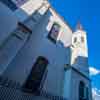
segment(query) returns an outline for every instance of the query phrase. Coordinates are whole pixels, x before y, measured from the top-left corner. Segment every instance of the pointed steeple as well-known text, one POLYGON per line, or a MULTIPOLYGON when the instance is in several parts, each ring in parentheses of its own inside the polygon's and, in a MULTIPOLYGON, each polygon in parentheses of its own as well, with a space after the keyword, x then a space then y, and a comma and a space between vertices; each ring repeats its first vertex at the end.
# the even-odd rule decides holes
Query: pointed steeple
POLYGON ((83 30, 83 28, 79 20, 76 27, 76 30, 83 30))

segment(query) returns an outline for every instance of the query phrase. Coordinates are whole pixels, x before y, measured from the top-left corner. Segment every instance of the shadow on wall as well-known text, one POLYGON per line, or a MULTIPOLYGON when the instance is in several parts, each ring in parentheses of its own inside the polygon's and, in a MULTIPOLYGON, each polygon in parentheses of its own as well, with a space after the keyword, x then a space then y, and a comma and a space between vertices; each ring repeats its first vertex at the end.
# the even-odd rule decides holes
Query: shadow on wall
MULTIPOLYGON (((20 8, 13 13, 11 14, 13 15, 15 14, 16 16, 11 16, 9 20, 12 18, 17 16, 16 27, 17 30, 17 26, 18 27, 21 29, 16 31, 21 31, 21 34, 17 33, 19 32, 16 32, 18 43, 17 42, 15 39, 11 42, 10 43, 12 43, 12 45, 9 45, 9 41, 5 43, 9 48, 6 49, 4 53, 8 58, 3 60, 5 60, 5 62, 3 65, 3 76, 5 77, 9 77, 6 79, 15 80, 17 81, 15 82, 20 82, 21 85, 27 80, 28 76, 29 75, 33 65, 34 65, 35 61, 36 60, 38 56, 42 56, 48 59, 49 62, 54 64, 54 62, 60 62, 62 63, 58 63, 61 64, 65 61, 63 61, 61 62, 62 58, 66 57, 65 56, 63 57, 64 54, 60 53, 62 49, 58 47, 60 46, 58 44, 58 46, 51 42, 51 40, 48 40, 47 35, 48 37, 48 31, 46 27, 44 26, 47 26, 49 22, 50 12, 46 12, 48 13, 42 16, 38 11, 35 12, 31 15, 30 16, 24 11, 20 8), (31 33, 33 34, 28 34, 29 36, 25 41, 26 35, 28 30, 34 31, 31 33), (18 24, 19 20, 21 23, 19 26, 18 24), (39 28, 41 28, 41 30, 36 30, 39 28), (19 38, 20 36, 21 40, 19 42, 19 38), (17 49, 15 45, 15 43, 17 45, 17 49), (22 35, 23 32, 24 33, 24 32, 26 33, 22 35), (47 37, 45 38, 40 38, 42 37, 47 37), (51 56, 52 58, 54 60, 51 60, 51 56), (23 23, 23 19, 24 17, 24 21, 23 23), (22 45, 19 44, 22 43, 22 45), (56 57, 54 56, 57 55, 56 57), (27 43, 26 41, 27 39, 27 43), (13 55, 12 53, 13 51, 13 55), (60 59, 58 59, 59 57, 60 59)), ((50 86, 51 86, 50 81, 53 85, 52 78, 53 77, 58 80, 56 81, 59 83, 57 86, 55 81, 55 86, 49 87, 49 89, 47 89, 52 91, 53 90, 51 89, 61 85, 61 81, 60 83, 59 80, 60 77, 62 81, 62 76, 59 76, 63 74, 62 70, 61 73, 60 71, 60 69, 64 69, 60 65, 58 69, 57 67, 55 78, 54 76, 55 72, 51 66, 48 68, 52 68, 49 70, 52 70, 52 75, 50 74, 48 75, 49 79, 49 83, 46 84, 50 86), (60 72, 59 74, 58 72, 60 72)), ((9 35, 10 37, 12 33, 11 32, 15 32, 15 29, 12 29, 10 33, 9 35)), ((59 93, 57 94, 60 94, 60 90, 61 89, 57 88, 59 90, 55 90, 59 93)), ((2 48, 5 49, 5 45, 3 45, 2 48)), ((62 50, 65 51, 65 50, 66 49, 62 50)), ((29 31, 28 33, 30 33, 29 31)), ((1 61, 0 63, 2 63, 1 61)), ((6 36, 6 33, 5 34, 6 36)), ((61 45, 62 47, 62 44, 61 45)))
POLYGON ((89 76, 89 71, 88 66, 89 68, 88 62, 88 58, 86 57, 78 56, 75 60, 73 66, 74 67, 79 70, 80 68, 80 71, 85 72, 83 73, 87 76, 89 76))
POLYGON ((74 64, 78 63, 77 64, 85 66, 88 66, 88 58, 87 57, 79 56, 75 59, 74 64))
MULTIPOLYGON (((20 80, 22 78, 20 78, 17 76, 16 76, 18 72, 16 74, 15 71, 18 64, 16 63, 16 59, 20 62, 18 59, 19 59, 19 54, 20 54, 24 55, 23 54, 21 49, 24 48, 25 48, 26 42, 24 38, 25 38, 24 36, 26 33, 22 36, 21 33, 19 36, 19 33, 16 33, 17 40, 16 42, 15 38, 13 39, 13 37, 11 38, 10 39, 12 39, 12 42, 9 40, 9 37, 11 37, 14 32, 15 34, 16 30, 18 31, 25 32, 30 30, 32 31, 38 27, 39 26, 41 25, 37 24, 41 22, 39 21, 42 17, 42 15, 37 11, 36 11, 30 16, 24 11, 20 8, 18 9, 20 12, 15 14, 16 11, 17 13, 17 9, 15 12, 10 11, 10 9, 8 8, 0 2, 1 11, 0 16, 0 33, 2 33, 0 38, 1 40, 3 37, 3 41, 0 40, 1 45, 0 47, 0 51, 1 51, 0 54, 0 59, 1 59, 2 59, 2 56, 6 56, 4 60, 3 61, 3 63, 2 60, 1 60, 0 61, 1 65, 2 64, 2 68, 0 68, 1 72, 5 76, 4 78, 5 80, 7 76, 8 78, 7 79, 8 82, 8 79, 13 80, 14 80, 14 74, 16 80, 20 80), (20 17, 16 16, 18 17, 14 16, 17 14, 21 15, 22 19, 24 17, 26 20, 23 22, 20 18, 20 17), (21 24, 20 25, 17 23, 21 22, 21 24), (15 47, 15 45, 16 44, 19 46, 15 47), (13 45, 9 45, 9 43, 11 44, 13 45), (20 45, 20 43, 22 43, 22 45, 20 45), (17 39, 21 39, 21 41, 20 40, 17 39), (19 43, 19 40, 21 42, 19 43), (3 51, 3 54, 5 54, 3 55, 2 54, 3 51), (18 44, 17 43, 18 40, 18 44), (12 66, 16 66, 14 67, 12 66), (9 78, 8 76, 9 75, 9 78)), ((31 66, 30 68, 29 66, 28 72, 26 71, 27 69, 26 67, 24 71, 23 68, 24 67, 18 66, 20 67, 19 70, 20 70, 25 74, 24 72, 28 73, 25 75, 29 74, 31 66)), ((30 41, 33 37, 32 38, 29 36, 26 40, 30 41)), ((44 31, 48 33, 47 30, 44 30, 44 31)), ((28 35, 32 35, 33 34, 30 34, 28 35)), ((34 59, 33 57, 32 61, 34 59)), ((34 42, 33 44, 35 45, 34 42)), ((48 25, 48 22, 47 23, 48 25)), ((27 53, 26 54, 27 56, 27 53)), ((6 81, 5 82, 6 84, 6 81)))

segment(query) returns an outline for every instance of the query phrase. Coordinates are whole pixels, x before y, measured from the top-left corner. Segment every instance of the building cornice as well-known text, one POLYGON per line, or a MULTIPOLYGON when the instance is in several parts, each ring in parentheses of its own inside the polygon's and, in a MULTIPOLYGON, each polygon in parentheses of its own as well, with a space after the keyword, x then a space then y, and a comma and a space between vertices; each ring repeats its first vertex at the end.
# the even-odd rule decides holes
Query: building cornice
POLYGON ((72 66, 71 66, 67 68, 66 71, 70 69, 74 70, 76 72, 88 80, 91 81, 91 79, 87 76, 81 72, 77 69, 72 66))
POLYGON ((73 31, 69 23, 65 21, 65 19, 58 13, 57 12, 52 6, 49 2, 48 0, 49 8, 53 10, 56 15, 61 19, 66 26, 68 26, 71 31, 73 31))

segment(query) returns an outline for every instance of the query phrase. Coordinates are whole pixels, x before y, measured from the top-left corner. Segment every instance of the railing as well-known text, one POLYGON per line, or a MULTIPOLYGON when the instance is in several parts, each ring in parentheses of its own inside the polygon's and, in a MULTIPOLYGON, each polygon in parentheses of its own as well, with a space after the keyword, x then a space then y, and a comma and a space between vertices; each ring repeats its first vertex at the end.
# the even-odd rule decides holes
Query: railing
POLYGON ((46 100, 46 99, 41 97, 41 98, 37 96, 35 96, 31 94, 25 93, 19 90, 15 89, 2 86, 0 86, 0 100, 46 100))
POLYGON ((10 81, 7 77, 5 78, 0 76, 0 86, 7 87, 15 89, 20 89, 21 87, 19 83, 15 81, 11 80, 10 81))
POLYGON ((11 80, 8 80, 8 78, 4 78, 0 77, 0 100, 66 100, 68 99, 61 97, 63 96, 56 96, 52 94, 42 90, 41 92, 40 92, 36 95, 35 95, 31 93, 32 94, 25 92, 21 91, 21 87, 20 84, 11 80))
POLYGON ((40 96, 44 97, 50 100, 68 100, 62 96, 56 96, 50 93, 48 93, 45 91, 41 91, 40 96))

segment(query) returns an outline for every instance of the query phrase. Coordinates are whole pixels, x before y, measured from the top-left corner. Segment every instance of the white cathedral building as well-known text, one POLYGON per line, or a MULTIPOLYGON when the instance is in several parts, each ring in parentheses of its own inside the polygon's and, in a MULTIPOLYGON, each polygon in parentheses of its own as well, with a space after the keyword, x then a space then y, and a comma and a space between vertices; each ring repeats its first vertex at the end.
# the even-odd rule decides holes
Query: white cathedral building
POLYGON ((73 32, 69 25, 64 20, 54 9, 47 0, 0 0, 0 100, 92 100, 91 87, 91 81, 89 75, 88 55, 87 40, 87 34, 80 24, 78 24, 76 30, 73 32))

